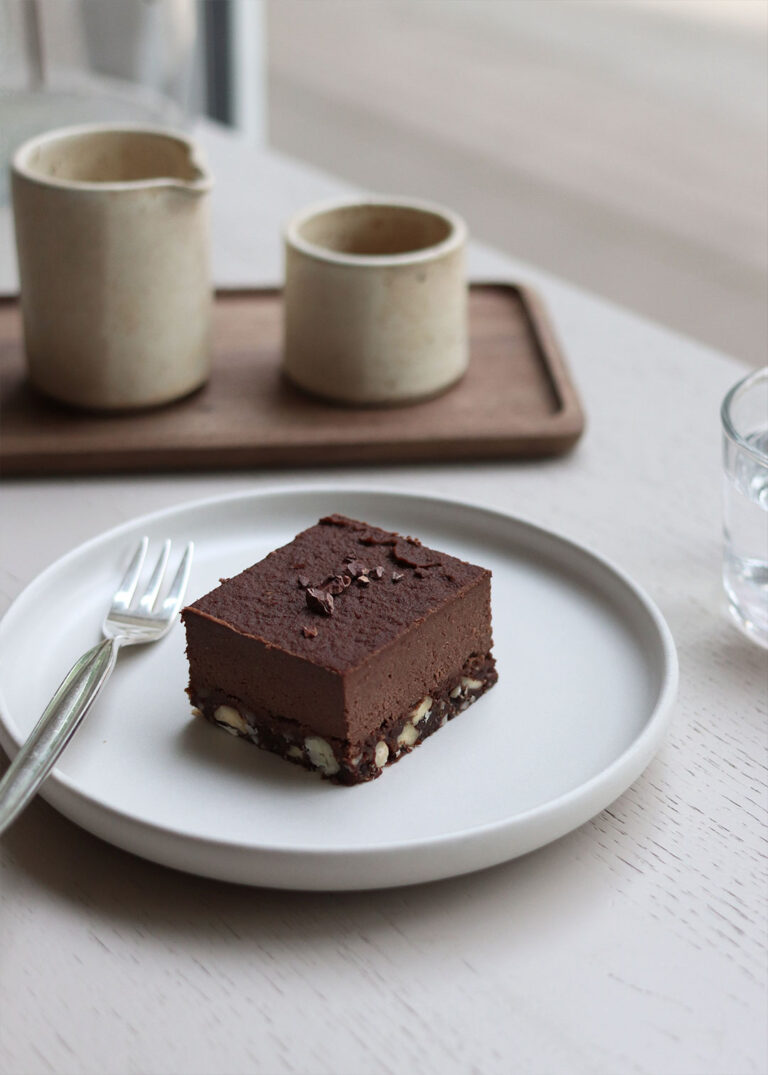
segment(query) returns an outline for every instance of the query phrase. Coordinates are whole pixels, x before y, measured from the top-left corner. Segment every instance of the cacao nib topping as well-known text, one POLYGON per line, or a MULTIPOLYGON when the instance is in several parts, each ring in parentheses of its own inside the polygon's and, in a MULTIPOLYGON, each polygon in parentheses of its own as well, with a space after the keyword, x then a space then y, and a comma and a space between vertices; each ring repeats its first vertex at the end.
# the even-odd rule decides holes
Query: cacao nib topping
POLYGON ((337 513, 319 519, 319 525, 328 525, 340 527, 356 531, 366 530, 369 529, 369 524, 348 518, 337 513))
POLYGON ((382 579, 384 572, 384 568, 381 565, 375 566, 370 574, 377 579, 382 579))
POLYGON ((352 560, 348 565, 348 571, 352 577, 357 578, 367 574, 367 566, 362 561, 356 560, 352 560))
POLYGON ((393 572, 391 577, 393 583, 397 583, 401 581, 405 576, 401 573, 397 572, 393 572))
POLYGON ((361 575, 357 580, 358 586, 365 587, 369 585, 370 581, 369 577, 366 575, 361 575))
POLYGON ((305 638, 313 638, 317 637, 318 633, 318 628, 313 626, 302 626, 302 633, 305 638))
POLYGON ((425 568, 435 566, 439 566, 441 561, 431 558, 428 550, 408 542, 398 541, 391 553, 394 560, 398 563, 408 566, 425 568))
POLYGON ((398 539, 397 535, 390 535, 382 537, 377 537, 370 533, 358 538, 358 541, 362 544, 368 546, 394 546, 398 539))
POLYGON ((304 575, 300 575, 298 578, 298 587, 305 589, 310 586, 310 579, 304 575))
POLYGON ((328 592, 333 595, 338 595, 342 593, 347 589, 351 582, 350 576, 346 574, 338 574, 328 578, 324 584, 328 592))
POLYGON ((305 592, 307 606, 312 610, 328 616, 332 615, 334 610, 334 600, 331 594, 318 588, 310 587, 305 592))

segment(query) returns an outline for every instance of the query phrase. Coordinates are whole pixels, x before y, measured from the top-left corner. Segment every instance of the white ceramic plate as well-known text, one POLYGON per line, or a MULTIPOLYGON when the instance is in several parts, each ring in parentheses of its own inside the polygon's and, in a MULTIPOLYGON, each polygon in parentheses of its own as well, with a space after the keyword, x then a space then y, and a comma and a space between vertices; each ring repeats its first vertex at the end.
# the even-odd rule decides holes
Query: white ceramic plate
POLYGON ((624 791, 647 765, 667 729, 677 682, 677 662, 670 631, 649 599, 613 565, 560 537, 519 520, 466 504, 393 492, 310 488, 231 496, 183 505, 127 523, 79 547, 48 568, 19 596, 0 625, 0 740, 13 755, 75 658, 97 641, 104 610, 140 534, 197 543, 189 600, 256 561, 326 513, 339 512, 422 538, 425 543, 491 568, 495 646, 500 682, 491 692, 372 783, 350 788, 335 786, 192 717, 184 691, 187 681, 183 630, 179 624, 162 642, 125 651, 105 692, 44 786, 43 796, 66 816, 109 842, 175 868, 237 882, 300 889, 361 889, 422 882, 476 870, 533 850, 581 825, 624 791))

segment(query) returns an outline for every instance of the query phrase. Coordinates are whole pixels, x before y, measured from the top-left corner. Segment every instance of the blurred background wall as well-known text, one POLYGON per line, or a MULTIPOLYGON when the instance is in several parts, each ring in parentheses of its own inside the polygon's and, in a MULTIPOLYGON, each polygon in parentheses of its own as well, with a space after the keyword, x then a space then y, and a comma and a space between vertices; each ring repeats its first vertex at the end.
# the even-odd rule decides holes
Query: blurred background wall
POLYGON ((428 196, 458 208, 466 217, 475 236, 673 328, 755 364, 765 363, 768 342, 768 5, 762 0, 496 0, 267 0, 268 140, 279 148, 372 189, 428 196))
POLYGON ((0 159, 8 160, 15 144, 39 130, 68 123, 110 119, 192 124, 201 111, 240 131, 249 141, 271 145, 368 189, 424 196, 456 207, 467 218, 473 236, 755 365, 766 362, 768 337, 768 0, 0 0, 0 159))

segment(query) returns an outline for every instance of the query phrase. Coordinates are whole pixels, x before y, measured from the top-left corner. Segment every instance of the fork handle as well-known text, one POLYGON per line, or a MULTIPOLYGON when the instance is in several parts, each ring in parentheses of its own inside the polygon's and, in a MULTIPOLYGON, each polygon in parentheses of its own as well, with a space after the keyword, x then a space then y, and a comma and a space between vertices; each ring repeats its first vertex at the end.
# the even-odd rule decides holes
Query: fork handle
POLYGON ((0 783, 0 834, 8 827, 33 797, 90 708, 114 667, 120 643, 120 638, 106 638, 81 657, 72 668, 54 695, 32 732, 20 749, 0 783))

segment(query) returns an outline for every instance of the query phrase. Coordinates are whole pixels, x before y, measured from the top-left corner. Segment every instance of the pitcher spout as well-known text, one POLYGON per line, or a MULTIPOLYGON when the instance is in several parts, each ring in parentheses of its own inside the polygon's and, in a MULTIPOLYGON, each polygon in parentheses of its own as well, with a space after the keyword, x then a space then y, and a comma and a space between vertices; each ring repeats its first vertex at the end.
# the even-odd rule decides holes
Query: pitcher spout
POLYGON ((172 187, 181 192, 193 195, 200 195, 207 194, 213 188, 213 177, 197 154, 197 148, 189 144, 188 157, 191 174, 190 176, 171 180, 172 187))

